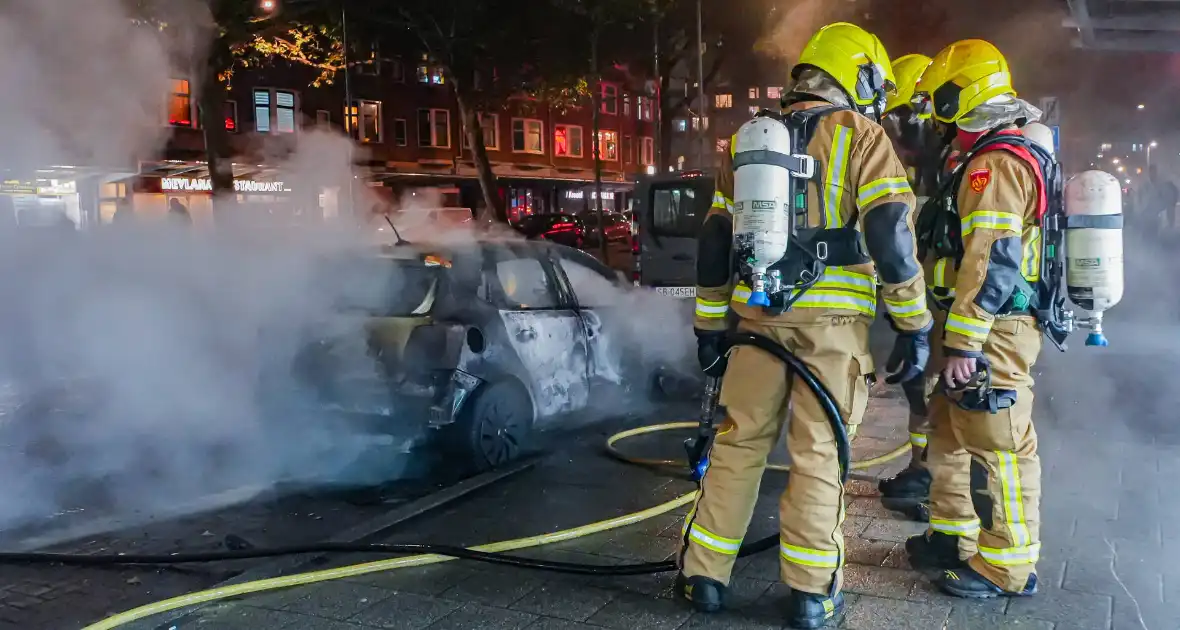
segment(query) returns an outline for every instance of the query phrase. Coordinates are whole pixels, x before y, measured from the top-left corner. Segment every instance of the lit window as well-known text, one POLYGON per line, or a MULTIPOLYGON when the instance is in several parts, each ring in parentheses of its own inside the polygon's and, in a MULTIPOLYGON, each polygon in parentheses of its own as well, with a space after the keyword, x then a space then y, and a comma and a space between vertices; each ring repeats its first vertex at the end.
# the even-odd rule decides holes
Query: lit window
POLYGON ((641 161, 642 165, 647 166, 654 164, 654 139, 651 137, 642 137, 642 150, 641 161))
POLYGON ((692 125, 694 130, 708 129, 708 124, 709 122, 708 117, 692 117, 692 125))
POLYGON ((619 161, 618 133, 614 131, 600 131, 598 148, 599 152, 599 159, 606 161, 619 161))
POLYGON ((567 125, 555 125, 554 148, 554 155, 564 157, 579 158, 583 157, 582 136, 583 131, 581 126, 567 125))
POLYGON ((757 106, 751 106, 748 108, 750 116, 756 116, 761 110, 761 108, 757 106))
POLYGON ((733 99, 732 94, 719 94, 715 96, 715 104, 716 108, 731 108, 733 105, 733 99))
POLYGON ((256 130, 261 133, 293 133, 296 127, 295 122, 296 100, 295 93, 282 90, 254 89, 254 99, 256 130))
POLYGON ((674 126, 675 130, 679 132, 683 132, 687 131, 687 120, 682 118, 677 118, 674 122, 674 126))
POLYGON ((444 109, 419 109, 418 114, 418 133, 419 147, 447 148, 451 146, 450 136, 449 111, 444 109))
POLYGON ((417 77, 419 83, 438 85, 443 85, 445 82, 442 66, 436 63, 431 62, 427 55, 423 55, 421 60, 417 68, 417 77))
POLYGON ((760 98, 759 95, 759 87, 750 87, 749 90, 748 95, 750 99, 756 99, 760 98))
POLYGON ((408 125, 406 119, 394 119, 395 144, 401 148, 408 145, 408 125))
MULTIPOLYGON (((478 114, 484 146, 487 150, 499 150, 498 123, 498 115, 494 114, 478 114)), ((466 134, 463 134, 463 145, 464 149, 470 149, 470 143, 466 134)))
POLYGON ((768 87, 766 93, 767 99, 780 99, 782 94, 782 87, 768 87))
POLYGON ((618 100, 618 89, 615 85, 603 83, 602 87, 601 102, 601 112, 605 114, 613 115, 617 114, 618 100))
POLYGON ((637 119, 645 121, 653 121, 653 99, 641 96, 637 98, 637 119))
POLYGON ((192 111, 192 98, 189 80, 173 79, 171 83, 171 90, 168 107, 168 120, 170 125, 188 127, 193 126, 192 111))
POLYGON ((623 116, 629 117, 631 114, 631 95, 625 93, 623 96, 623 116))
POLYGON ((381 103, 377 101, 363 100, 356 100, 346 112, 345 127, 347 132, 361 143, 381 143, 381 103))
POLYGON ((512 146, 514 152, 540 154, 544 153, 543 138, 543 125, 540 120, 528 119, 514 119, 512 123, 512 146))
POLYGON ((234 101, 226 101, 223 108, 223 117, 226 130, 232 132, 236 132, 238 128, 237 103, 234 101))
POLYGON ((729 144, 729 138, 718 138, 716 142, 716 152, 724 152, 728 150, 729 144))

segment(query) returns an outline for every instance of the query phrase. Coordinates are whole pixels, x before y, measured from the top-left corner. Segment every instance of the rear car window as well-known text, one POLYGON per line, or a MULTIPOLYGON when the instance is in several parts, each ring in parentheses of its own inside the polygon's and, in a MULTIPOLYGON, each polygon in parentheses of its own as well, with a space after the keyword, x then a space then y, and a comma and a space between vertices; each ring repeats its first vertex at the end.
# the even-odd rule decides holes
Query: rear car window
POLYGON ((698 213, 698 202, 695 189, 687 187, 665 187, 652 189, 652 221, 654 235, 662 237, 682 237, 695 238, 704 217, 704 212, 698 213))
POLYGON ((539 260, 532 258, 517 258, 498 262, 496 266, 496 275, 508 308, 515 310, 548 309, 558 307, 558 297, 549 277, 539 260))
POLYGON ((405 317, 431 314, 438 293, 442 267, 429 267, 417 260, 395 260, 373 256, 350 256, 329 260, 322 269, 321 290, 332 291, 338 310, 357 311, 380 317, 405 317))

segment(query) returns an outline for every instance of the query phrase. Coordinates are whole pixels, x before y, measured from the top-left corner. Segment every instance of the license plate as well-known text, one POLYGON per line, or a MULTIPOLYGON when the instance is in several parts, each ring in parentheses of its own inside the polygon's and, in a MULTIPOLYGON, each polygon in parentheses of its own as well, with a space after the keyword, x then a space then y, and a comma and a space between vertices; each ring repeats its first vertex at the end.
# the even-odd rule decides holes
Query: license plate
POLYGON ((661 294, 676 298, 695 298, 695 287, 655 287, 656 291, 661 294))

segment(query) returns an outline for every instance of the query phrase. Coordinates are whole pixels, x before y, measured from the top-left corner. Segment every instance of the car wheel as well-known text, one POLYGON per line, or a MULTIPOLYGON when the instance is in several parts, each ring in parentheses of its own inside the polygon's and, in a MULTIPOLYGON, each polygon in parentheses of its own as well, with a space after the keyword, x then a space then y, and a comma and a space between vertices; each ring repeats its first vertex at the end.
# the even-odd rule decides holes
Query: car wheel
POLYGON ((450 449, 465 459, 475 471, 481 472, 493 469, 518 459, 525 450, 532 432, 534 411, 531 400, 524 388, 514 381, 505 381, 489 385, 479 392, 454 427, 449 442, 450 449))

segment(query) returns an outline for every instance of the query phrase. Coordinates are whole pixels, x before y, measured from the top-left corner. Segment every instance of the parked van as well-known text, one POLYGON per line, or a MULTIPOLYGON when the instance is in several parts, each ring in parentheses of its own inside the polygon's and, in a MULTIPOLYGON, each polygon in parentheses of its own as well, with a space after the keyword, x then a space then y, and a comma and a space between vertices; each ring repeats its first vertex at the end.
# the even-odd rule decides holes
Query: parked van
POLYGON ((698 235, 713 198, 714 175, 701 171, 688 171, 678 173, 643 177, 637 184, 634 195, 635 203, 634 212, 637 234, 633 240, 635 264, 633 279, 637 285, 655 288, 658 292, 681 298, 695 298, 695 261, 698 235))

